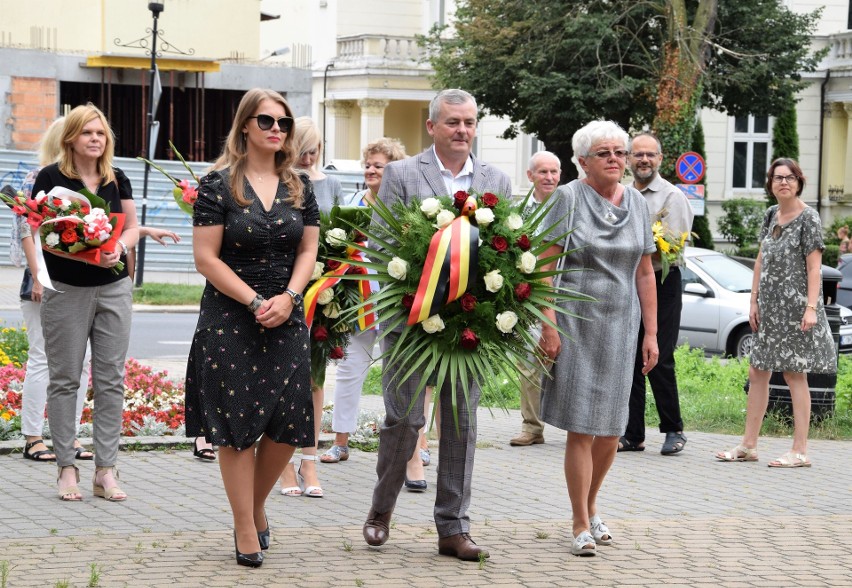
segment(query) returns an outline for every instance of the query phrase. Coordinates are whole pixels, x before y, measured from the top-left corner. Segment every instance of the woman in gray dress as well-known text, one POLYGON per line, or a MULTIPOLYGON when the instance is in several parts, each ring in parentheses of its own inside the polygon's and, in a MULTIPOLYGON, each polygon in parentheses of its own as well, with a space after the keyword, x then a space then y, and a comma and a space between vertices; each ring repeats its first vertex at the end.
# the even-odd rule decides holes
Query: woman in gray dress
POLYGON ((791 451, 768 463, 769 467, 790 468, 811 466, 807 455, 807 442, 810 418, 810 394, 806 373, 835 373, 837 368, 834 344, 823 305, 820 273, 824 246, 819 215, 799 198, 806 182, 799 166, 793 159, 775 159, 768 170, 766 188, 779 202, 767 210, 759 239, 760 249, 755 267, 751 297, 750 324, 756 334, 750 359, 749 386, 745 431, 742 442, 731 450, 717 453, 716 458, 722 461, 757 461, 757 441, 768 402, 769 380, 773 371, 781 371, 790 390, 794 420, 793 446, 791 451))
MULTIPOLYGON (((643 196, 631 187, 620 184, 626 165, 628 135, 616 123, 595 120, 576 132, 572 140, 573 153, 587 176, 559 188, 550 199, 555 201, 545 225, 558 224, 555 236, 574 228, 564 245, 552 247, 541 256, 547 258, 563 250, 577 250, 567 258, 566 268, 579 270, 562 275, 560 286, 594 296, 596 303, 565 302, 564 307, 578 318, 560 314, 557 321, 562 333, 543 323, 541 348, 554 362, 550 377, 544 379, 541 404, 542 421, 568 431, 564 463, 565 474, 573 515, 573 541, 571 550, 574 555, 595 555, 596 544, 611 545, 612 537, 597 511, 596 500, 603 480, 615 457, 619 438, 626 429, 633 368, 628 359, 635 356, 640 317, 646 330, 642 345, 645 374, 657 363, 656 286, 650 255, 655 251, 648 208, 643 196)), ((543 311, 554 324, 557 320, 554 310, 543 311)))

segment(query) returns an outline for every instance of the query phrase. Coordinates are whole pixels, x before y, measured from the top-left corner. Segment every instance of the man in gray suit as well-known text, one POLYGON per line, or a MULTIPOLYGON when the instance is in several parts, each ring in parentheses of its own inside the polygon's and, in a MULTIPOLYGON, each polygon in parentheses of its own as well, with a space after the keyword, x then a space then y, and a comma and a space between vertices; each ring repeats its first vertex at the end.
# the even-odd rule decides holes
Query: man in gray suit
MULTIPOLYGON (((378 198, 391 207, 398 199, 407 204, 411 199, 453 195, 460 190, 482 193, 487 191, 511 197, 511 181, 505 173, 475 158, 471 152, 477 124, 477 105, 473 96, 462 90, 452 89, 440 92, 431 102, 426 128, 433 139, 433 146, 416 156, 386 165, 378 198)), ((457 402, 458 431, 454 423, 451 391, 446 384, 440 393, 441 424, 437 489, 434 516, 439 537, 438 553, 476 562, 489 554, 470 538, 470 521, 468 515, 476 438, 476 413, 480 392, 475 382, 469 391, 469 407, 459 389, 457 402)), ((377 467, 378 480, 373 493, 372 506, 362 532, 370 546, 379 546, 387 542, 392 513, 405 478, 406 465, 418 441, 420 428, 425 424, 423 401, 411 402, 422 374, 401 382, 395 381, 396 369, 384 369, 382 375, 386 418, 381 428, 377 467)), ((382 342, 384 352, 393 347, 398 338, 398 333, 389 333, 382 342)))

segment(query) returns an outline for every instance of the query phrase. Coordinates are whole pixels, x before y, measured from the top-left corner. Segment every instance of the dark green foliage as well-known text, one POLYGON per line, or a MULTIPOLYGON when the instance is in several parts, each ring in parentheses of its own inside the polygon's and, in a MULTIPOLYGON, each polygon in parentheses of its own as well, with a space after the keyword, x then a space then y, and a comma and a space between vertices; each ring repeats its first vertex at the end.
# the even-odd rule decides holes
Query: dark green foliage
POLYGON ((738 198, 724 201, 721 205, 726 214, 718 221, 719 232, 739 249, 756 243, 766 210, 764 203, 746 198, 738 198))
POLYGON ((822 255, 822 264, 827 265, 833 267, 837 266, 840 253, 838 245, 826 245, 822 255))
POLYGON ((772 160, 782 157, 799 160, 799 138, 797 130, 797 115, 795 103, 790 103, 786 109, 776 118, 773 128, 772 139, 773 143, 772 160))

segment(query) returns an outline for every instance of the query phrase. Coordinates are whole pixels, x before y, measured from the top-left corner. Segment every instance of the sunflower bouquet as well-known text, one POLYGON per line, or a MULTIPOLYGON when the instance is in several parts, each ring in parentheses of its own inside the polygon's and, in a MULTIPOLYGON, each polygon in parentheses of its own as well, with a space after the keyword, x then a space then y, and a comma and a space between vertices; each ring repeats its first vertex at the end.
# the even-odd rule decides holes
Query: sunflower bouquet
POLYGON ((362 207, 343 207, 335 206, 329 214, 321 213, 319 247, 315 269, 306 288, 304 299, 305 316, 311 335, 311 375, 315 386, 323 387, 326 368, 330 361, 343 359, 354 328, 353 322, 357 322, 360 330, 370 329, 375 323, 375 317, 368 306, 362 306, 353 318, 347 314, 349 310, 360 306, 371 294, 371 281, 355 281, 343 279, 347 275, 365 275, 368 271, 363 267, 351 264, 354 260, 364 261, 363 253, 349 246, 349 242, 364 244, 365 236, 352 226, 369 223, 369 210, 362 207))
POLYGON ((690 236, 690 232, 683 232, 679 237, 666 225, 659 219, 652 224, 652 230, 656 247, 661 261, 662 266, 661 283, 665 280, 672 264, 682 262, 686 243, 690 236))
POLYGON ((192 185, 188 179, 179 180, 170 174, 161 167, 152 161, 138 156, 137 159, 146 163, 158 171, 176 185, 172 192, 174 200, 180 209, 191 217, 193 215, 194 207, 198 197, 197 193, 197 189, 200 179, 195 173, 171 141, 169 141, 169 145, 172 151, 178 158, 190 174, 196 185, 192 185))
MULTIPOLYGON (((479 195, 461 191, 452 196, 412 200, 408 205, 398 202, 389 207, 379 200, 372 207, 380 221, 360 230, 369 238, 369 247, 350 241, 348 245, 375 260, 351 262, 376 273, 368 278, 380 283, 382 288, 368 299, 382 326, 380 338, 395 330, 400 331, 396 346, 382 356, 386 366, 394 366, 401 381, 416 373, 424 374, 415 398, 432 378, 438 390, 447 382, 454 392, 461 389, 467 402, 470 382, 486 383, 515 372, 520 364, 543 370, 544 356, 528 359, 528 350, 539 348, 529 329, 541 320, 559 329, 542 312, 543 307, 566 313, 559 303, 566 300, 592 300, 579 293, 551 285, 548 279, 566 270, 543 270, 543 266, 572 253, 564 251, 543 260, 538 257, 555 243, 562 241, 568 234, 554 235, 554 229, 542 226, 550 206, 529 207, 530 194, 520 202, 488 192, 479 195)), ((357 274, 350 279, 368 279, 357 274)))

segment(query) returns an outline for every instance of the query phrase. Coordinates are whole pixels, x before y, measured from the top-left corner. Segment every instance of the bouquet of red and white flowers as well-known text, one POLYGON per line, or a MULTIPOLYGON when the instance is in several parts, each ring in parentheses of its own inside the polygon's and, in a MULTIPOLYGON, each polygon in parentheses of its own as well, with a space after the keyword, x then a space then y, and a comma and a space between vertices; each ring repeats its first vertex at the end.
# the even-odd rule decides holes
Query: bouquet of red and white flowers
POLYGON ((195 183, 194 187, 189 180, 179 180, 167 172, 160 166, 149 160, 141 157, 137 157, 138 160, 145 162, 158 171, 176 185, 173 191, 173 197, 176 203, 181 210, 190 216, 193 216, 194 205, 198 198, 197 191, 197 187, 200 182, 198 177, 171 141, 169 141, 169 145, 172 151, 178 158, 190 174, 195 183))
MULTIPOLYGON (((519 202, 488 192, 478 195, 461 191, 452 196, 412 200, 408 205, 398 202, 390 208, 379 200, 372 207, 384 223, 358 229, 368 237, 371 248, 350 241, 349 247, 367 253, 375 262, 350 262, 377 272, 369 277, 383 284, 381 290, 369 299, 385 333, 402 328, 395 348, 383 356, 386 365, 396 366, 400 379, 406 379, 416 372, 435 376, 437 390, 447 382, 454 390, 461 388, 466 399, 470 380, 484 384, 495 381, 498 374, 509 376, 520 364, 543 370, 545 363, 543 355, 530 362, 527 351, 539 349, 530 329, 541 320, 559 329, 540 310, 547 307, 565 313, 559 302, 567 300, 593 300, 586 295, 550 285, 548 279, 567 270, 544 271, 541 267, 572 253, 568 250, 545 260, 538 257, 568 235, 554 235, 554 229, 543 225, 550 206, 528 207, 531 193, 519 202)), ((422 390, 429 378, 423 377, 420 385, 422 390)), ((355 279, 368 279, 363 276, 350 276, 355 279)))
MULTIPOLYGON (((56 186, 47 195, 42 191, 33 198, 27 199, 22 192, 14 192, 3 188, 2 199, 18 216, 24 216, 32 228, 40 234, 43 249, 52 253, 96 265, 100 263, 101 251, 114 252, 126 219, 123 213, 110 213, 108 204, 101 198, 85 189, 78 192, 56 186)), ((124 270, 124 263, 119 261, 111 270, 116 274, 124 270)))
POLYGON ((369 209, 362 207, 345 207, 335 206, 329 215, 321 213, 319 248, 315 269, 307 286, 304 299, 306 323, 311 328, 311 371, 314 385, 321 387, 324 383, 326 367, 329 361, 343 359, 356 323, 359 330, 366 330, 375 326, 375 315, 367 308, 362 307, 355 317, 349 315, 349 310, 360 306, 372 293, 369 281, 354 281, 343 279, 346 275, 365 275, 368 270, 352 263, 364 259, 360 251, 349 246, 348 241, 364 244, 365 237, 355 229, 350 228, 350 224, 364 224, 369 221, 369 209))

